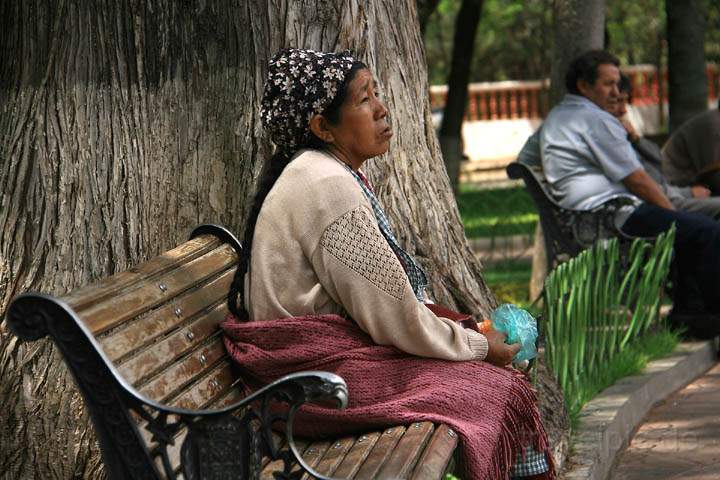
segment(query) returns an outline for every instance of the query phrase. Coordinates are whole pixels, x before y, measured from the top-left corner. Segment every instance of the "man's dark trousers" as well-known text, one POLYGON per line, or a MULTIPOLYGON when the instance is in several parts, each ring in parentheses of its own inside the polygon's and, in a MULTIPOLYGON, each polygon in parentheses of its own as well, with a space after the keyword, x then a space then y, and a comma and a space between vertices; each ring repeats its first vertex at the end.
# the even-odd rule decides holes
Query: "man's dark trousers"
POLYGON ((702 214, 668 210, 643 202, 622 225, 622 230, 629 235, 644 237, 655 236, 669 229, 673 223, 677 224, 674 247, 674 266, 678 274, 674 300, 676 307, 683 305, 689 299, 683 298, 683 280, 692 279, 699 289, 704 305, 704 310, 709 313, 720 314, 720 222, 702 214))

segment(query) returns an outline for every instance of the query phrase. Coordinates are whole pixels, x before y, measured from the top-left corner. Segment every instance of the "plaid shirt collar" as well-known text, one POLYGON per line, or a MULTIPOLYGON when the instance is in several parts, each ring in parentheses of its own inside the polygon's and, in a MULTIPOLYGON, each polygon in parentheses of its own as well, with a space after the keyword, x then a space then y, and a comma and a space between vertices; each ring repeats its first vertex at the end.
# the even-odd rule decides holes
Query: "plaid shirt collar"
POLYGON ((371 205, 380 230, 393 251, 400 261, 410 282, 416 297, 420 302, 424 301, 424 292, 427 285, 427 278, 425 273, 415 260, 400 247, 393 233, 388 220, 377 199, 369 182, 365 176, 361 171, 355 171, 343 162, 339 162, 344 165, 357 181, 371 205))

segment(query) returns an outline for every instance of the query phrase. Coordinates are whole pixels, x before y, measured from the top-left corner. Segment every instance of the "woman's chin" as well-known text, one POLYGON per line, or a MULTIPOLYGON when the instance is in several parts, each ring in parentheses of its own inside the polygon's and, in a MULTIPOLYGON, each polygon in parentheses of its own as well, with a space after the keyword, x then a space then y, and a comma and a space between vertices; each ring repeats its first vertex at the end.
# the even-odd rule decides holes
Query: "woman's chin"
POLYGON ((367 159, 374 158, 382 155, 386 153, 389 149, 390 143, 389 139, 377 142, 374 148, 370 151, 366 152, 365 157, 367 159))
POLYGON ((375 156, 383 155, 384 154, 388 151, 390 146, 390 143, 389 138, 388 140, 381 144, 381 148, 378 150, 380 150, 375 156))

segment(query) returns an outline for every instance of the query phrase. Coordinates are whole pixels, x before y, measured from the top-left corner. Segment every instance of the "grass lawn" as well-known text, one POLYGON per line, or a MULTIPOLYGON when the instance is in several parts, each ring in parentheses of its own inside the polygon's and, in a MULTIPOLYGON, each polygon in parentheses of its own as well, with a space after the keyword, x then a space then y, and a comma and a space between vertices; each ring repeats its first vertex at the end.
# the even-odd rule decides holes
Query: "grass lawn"
POLYGON ((516 187, 496 189, 480 189, 476 186, 468 184, 462 184, 457 200, 460 213, 468 238, 491 237, 533 233, 538 219, 538 215, 531 198, 522 186, 516 187))
POLYGON ((499 303, 511 303, 527 309, 530 303, 529 298, 529 283, 531 272, 531 264, 526 261, 515 261, 514 260, 484 265, 483 272, 483 277, 488 285, 495 294, 499 303))
POLYGON ((652 332, 640 338, 627 346, 626 350, 619 352, 610 362, 607 369, 603 371, 603 375, 591 382, 580 381, 580 386, 577 390, 576 399, 566 398, 566 403, 569 407, 569 414, 571 421, 572 429, 575 430, 582 407, 589 401, 603 390, 622 378, 640 373, 649 361, 664 357, 673 352, 679 342, 679 334, 671 331, 666 327, 662 327, 658 331, 652 332))
MULTIPOLYGON (((538 216, 530 196, 522 186, 506 188, 483 189, 471 184, 462 184, 457 201, 467 238, 493 237, 523 234, 533 234, 538 220, 538 216)), ((483 277, 495 294, 500 303, 512 303, 522 307, 528 307, 528 289, 531 267, 527 261, 507 261, 498 263, 484 265, 483 277)))

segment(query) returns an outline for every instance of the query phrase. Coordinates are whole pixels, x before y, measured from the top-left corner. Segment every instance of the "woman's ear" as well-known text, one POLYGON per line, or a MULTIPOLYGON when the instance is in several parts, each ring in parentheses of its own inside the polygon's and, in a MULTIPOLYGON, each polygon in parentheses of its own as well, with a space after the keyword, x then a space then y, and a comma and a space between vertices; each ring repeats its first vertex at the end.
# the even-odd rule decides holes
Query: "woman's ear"
POLYGON ((323 116, 319 114, 315 114, 310 120, 309 124, 309 128, 312 133, 321 140, 326 143, 332 143, 334 140, 334 136, 327 121, 323 116))

